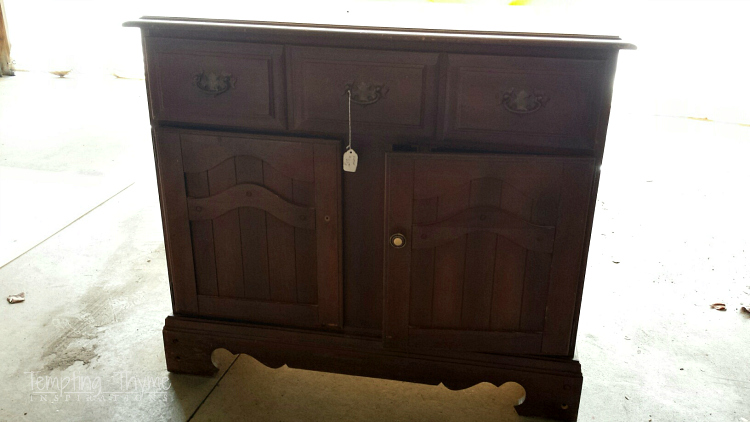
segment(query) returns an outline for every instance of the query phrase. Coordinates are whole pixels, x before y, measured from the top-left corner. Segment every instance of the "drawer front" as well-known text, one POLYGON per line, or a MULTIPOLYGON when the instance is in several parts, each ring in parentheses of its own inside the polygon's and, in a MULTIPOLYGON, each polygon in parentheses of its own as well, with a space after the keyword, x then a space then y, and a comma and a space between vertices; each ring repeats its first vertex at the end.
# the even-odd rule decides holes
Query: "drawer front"
POLYGON ((428 137, 433 135, 435 122, 437 90, 437 54, 324 48, 293 47, 290 52, 291 72, 292 129, 327 133, 346 134, 348 124, 348 88, 352 93, 351 114, 354 134, 376 133, 389 136, 411 136, 428 137))
POLYGON ((283 89, 282 46, 244 43, 214 42, 160 38, 149 38, 147 42, 149 77, 153 118, 156 120, 265 129, 285 129, 285 107, 283 89))
POLYGON ((451 55, 449 59, 449 76, 446 139, 559 148, 590 149, 594 147, 595 133, 599 112, 604 62, 595 60, 579 60, 548 58, 451 55))

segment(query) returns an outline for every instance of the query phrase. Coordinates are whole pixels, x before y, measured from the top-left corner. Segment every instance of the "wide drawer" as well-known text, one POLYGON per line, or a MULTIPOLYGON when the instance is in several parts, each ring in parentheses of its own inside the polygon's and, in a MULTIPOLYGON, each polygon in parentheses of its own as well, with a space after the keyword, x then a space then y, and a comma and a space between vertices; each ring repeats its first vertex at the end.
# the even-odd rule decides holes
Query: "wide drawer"
POLYGON ((291 73, 291 130, 310 131, 322 133, 343 134, 347 132, 349 100, 347 90, 352 92, 351 116, 354 135, 366 136, 374 133, 394 138, 405 136, 430 137, 434 132, 437 98, 437 72, 438 54, 309 47, 294 47, 290 49, 291 73))
POLYGON ((597 122, 600 110, 604 65, 603 61, 526 57, 503 57, 460 55, 450 55, 448 71, 448 98, 445 137, 449 140, 458 140, 544 147, 590 149, 594 147, 597 122))
POLYGON ((203 41, 162 38, 149 38, 147 41, 149 80, 153 119, 155 120, 264 129, 284 129, 286 124, 283 80, 282 57, 283 47, 278 45, 203 41))

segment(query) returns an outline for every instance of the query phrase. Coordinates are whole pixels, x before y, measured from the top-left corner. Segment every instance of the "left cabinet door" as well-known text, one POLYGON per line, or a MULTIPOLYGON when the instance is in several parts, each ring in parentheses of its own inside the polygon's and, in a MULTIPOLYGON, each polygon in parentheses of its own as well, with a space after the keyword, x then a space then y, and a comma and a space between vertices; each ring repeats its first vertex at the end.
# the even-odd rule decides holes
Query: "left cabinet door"
POLYGON ((311 327, 321 326, 336 327, 341 326, 340 155, 337 141, 160 129, 155 132, 155 147, 166 244, 175 313, 213 317, 272 324, 311 327))

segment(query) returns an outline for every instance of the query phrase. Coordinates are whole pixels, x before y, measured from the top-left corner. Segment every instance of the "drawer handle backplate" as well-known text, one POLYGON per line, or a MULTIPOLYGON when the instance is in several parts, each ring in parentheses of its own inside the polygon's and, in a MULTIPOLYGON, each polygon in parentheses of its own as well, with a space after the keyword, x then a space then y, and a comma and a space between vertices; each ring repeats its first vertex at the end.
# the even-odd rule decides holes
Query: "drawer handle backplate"
POLYGON ((522 89, 517 93, 514 87, 502 95, 501 104, 510 112, 517 114, 527 114, 535 112, 545 106, 549 99, 543 92, 535 91, 532 93, 522 89))
POLYGON ((377 84, 362 82, 353 82, 345 85, 344 95, 351 91, 351 102, 360 105, 369 105, 378 102, 388 92, 388 88, 383 84, 377 84))
POLYGON ((226 92, 235 86, 236 80, 232 75, 222 72, 206 72, 202 70, 201 72, 194 75, 194 82, 196 87, 203 92, 211 95, 216 96, 226 92))

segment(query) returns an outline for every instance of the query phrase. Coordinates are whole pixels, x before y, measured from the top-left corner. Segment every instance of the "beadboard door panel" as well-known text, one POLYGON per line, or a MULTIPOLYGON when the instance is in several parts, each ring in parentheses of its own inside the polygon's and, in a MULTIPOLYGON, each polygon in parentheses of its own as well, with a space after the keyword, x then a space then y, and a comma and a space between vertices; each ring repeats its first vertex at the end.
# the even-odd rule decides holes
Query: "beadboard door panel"
POLYGON ((157 144, 176 144, 180 147, 188 233, 193 259, 194 288, 198 310, 203 315, 277 324, 340 327, 341 301, 339 219, 339 142, 185 131, 163 130, 157 133, 157 144))
POLYGON ((390 154, 387 160, 387 229, 390 236, 404 236, 405 247, 388 247, 386 260, 386 344, 399 348, 432 348, 483 352, 564 355, 567 351, 574 318, 572 312, 556 304, 575 301, 586 229, 586 218, 594 170, 594 160, 524 156, 501 156, 390 154))

